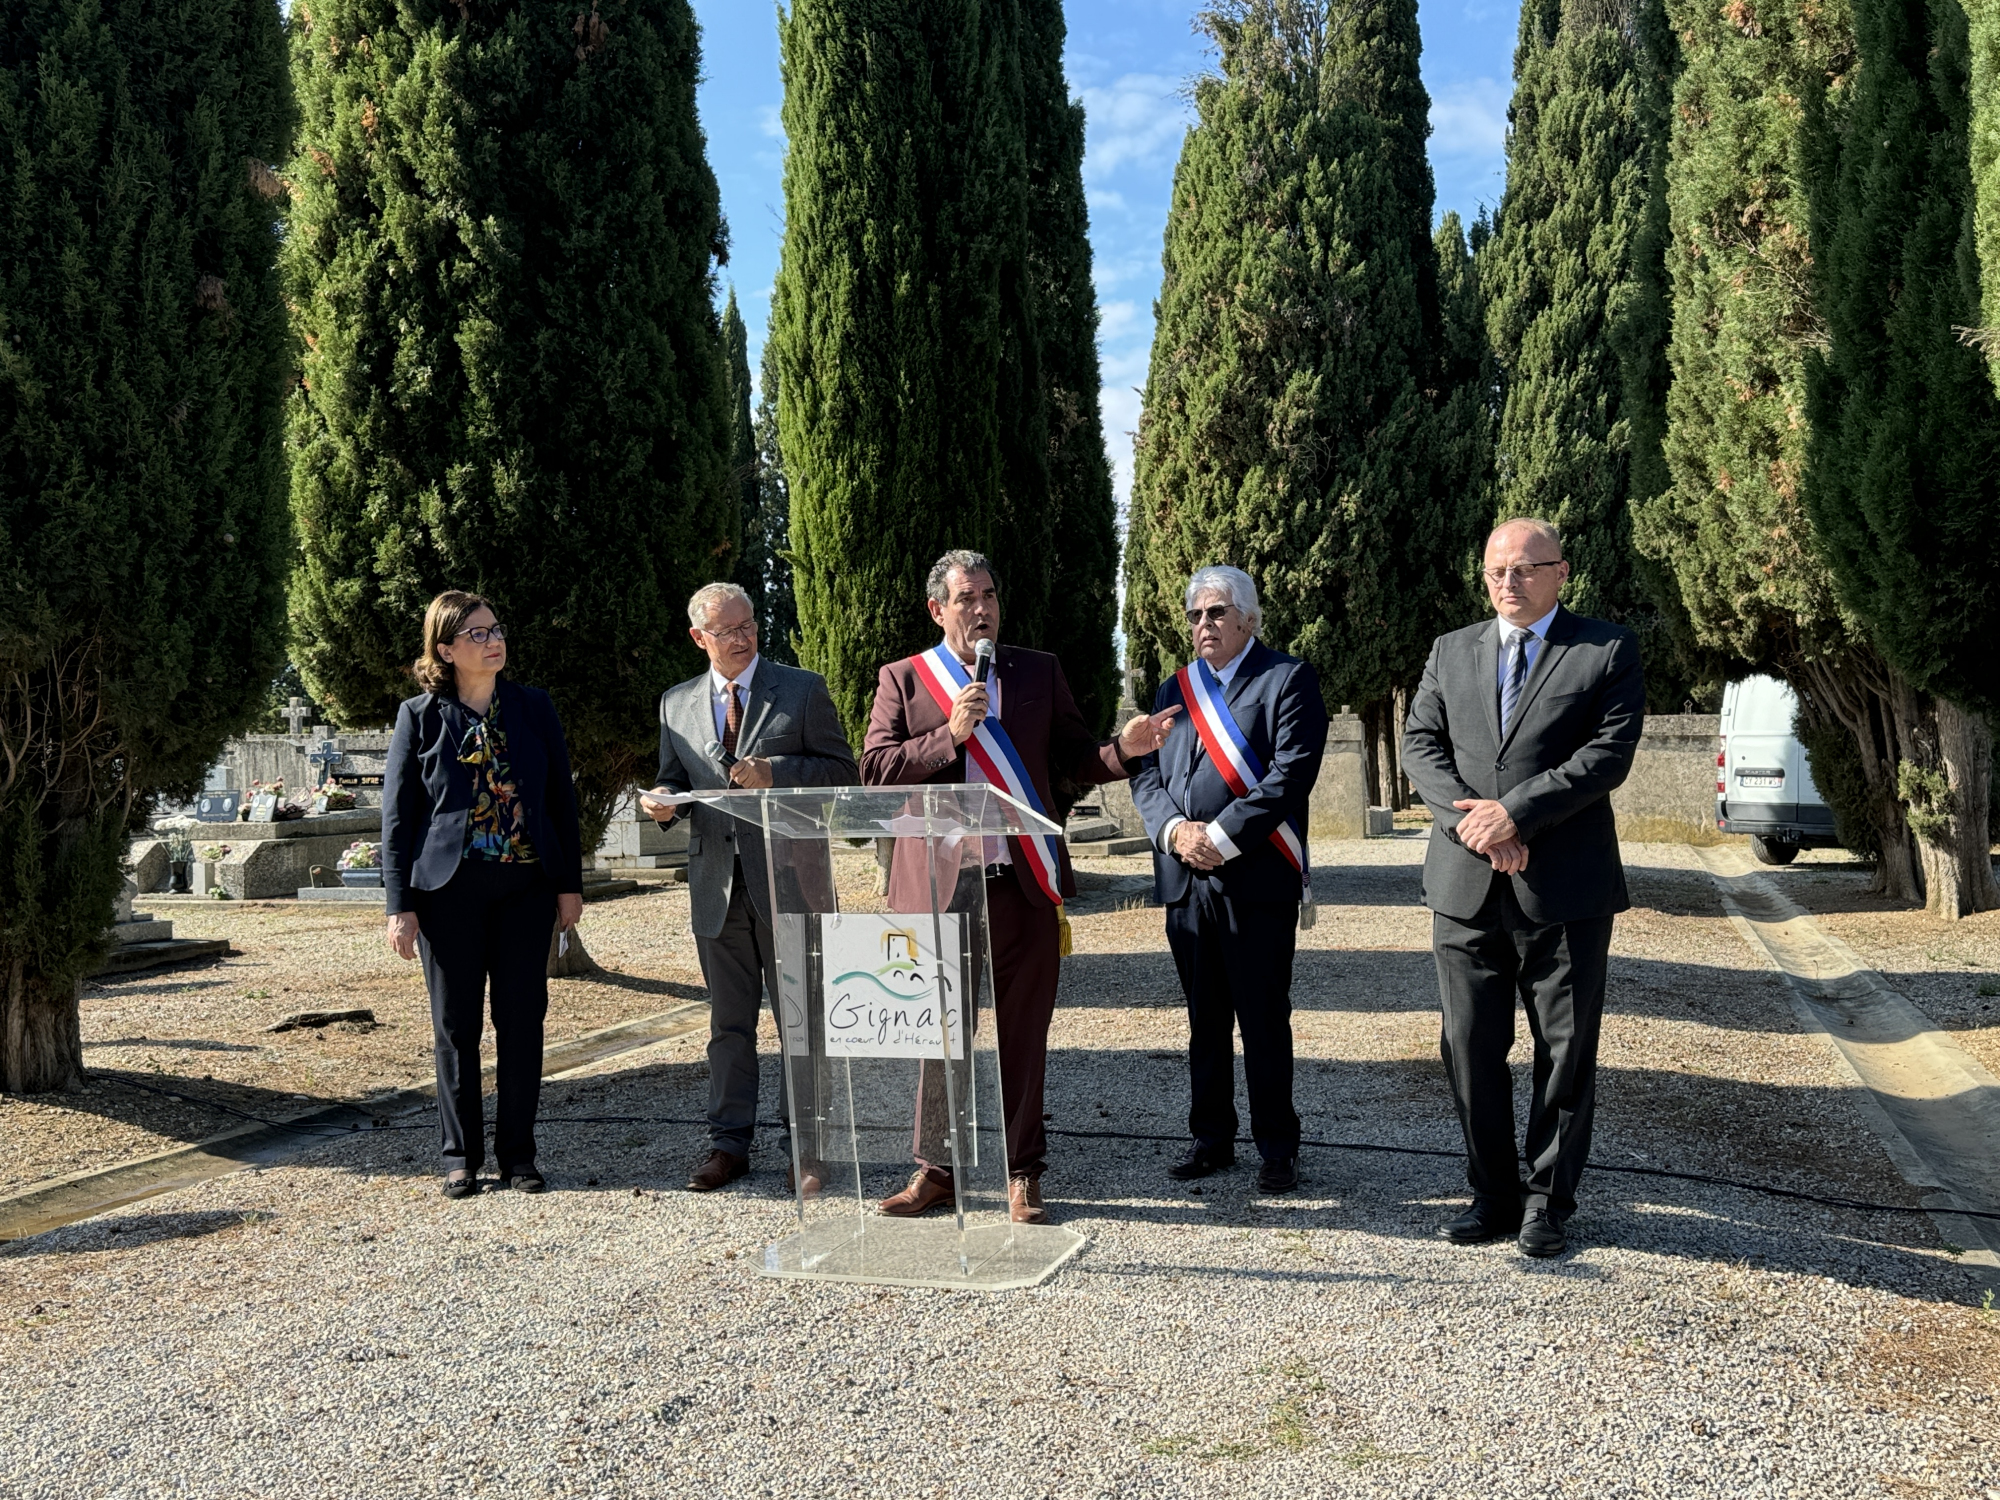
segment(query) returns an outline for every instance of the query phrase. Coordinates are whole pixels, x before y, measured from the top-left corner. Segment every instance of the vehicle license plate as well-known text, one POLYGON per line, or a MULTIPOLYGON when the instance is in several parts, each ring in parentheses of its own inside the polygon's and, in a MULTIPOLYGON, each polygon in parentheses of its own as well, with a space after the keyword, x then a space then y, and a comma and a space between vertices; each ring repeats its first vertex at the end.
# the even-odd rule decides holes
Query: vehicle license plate
POLYGON ((1747 787, 1778 787, 1782 785, 1783 779, 1780 775, 1760 775, 1740 774, 1738 778, 1739 785, 1747 787))

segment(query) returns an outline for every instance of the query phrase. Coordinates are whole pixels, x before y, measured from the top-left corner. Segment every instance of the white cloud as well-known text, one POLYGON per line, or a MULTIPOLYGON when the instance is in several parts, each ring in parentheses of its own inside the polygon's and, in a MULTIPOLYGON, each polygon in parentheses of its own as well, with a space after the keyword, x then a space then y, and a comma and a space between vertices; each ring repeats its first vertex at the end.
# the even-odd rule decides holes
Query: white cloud
POLYGON ((758 127, 761 134, 770 139, 783 140, 785 136, 781 118, 780 106, 773 104, 760 106, 757 110, 758 127))
POLYGON ((1121 192, 1099 189, 1091 189, 1086 191, 1086 199, 1089 206, 1094 209, 1114 209, 1122 211, 1127 208, 1126 199, 1121 192))
POLYGON ((1434 156, 1498 156, 1504 149, 1510 91, 1507 86, 1488 77, 1443 86, 1433 92, 1430 119, 1433 131, 1429 149, 1434 156))
POLYGON ((1099 308, 1099 336, 1102 341, 1119 341, 1131 332, 1139 317, 1139 308, 1130 300, 1105 303, 1099 308))
POLYGON ((1185 97, 1181 80, 1160 74, 1124 74, 1106 87, 1086 87, 1080 91, 1087 117, 1087 144, 1084 172, 1087 181, 1099 181, 1128 163, 1145 164, 1154 162, 1177 150, 1184 131, 1192 116, 1191 102, 1185 97))

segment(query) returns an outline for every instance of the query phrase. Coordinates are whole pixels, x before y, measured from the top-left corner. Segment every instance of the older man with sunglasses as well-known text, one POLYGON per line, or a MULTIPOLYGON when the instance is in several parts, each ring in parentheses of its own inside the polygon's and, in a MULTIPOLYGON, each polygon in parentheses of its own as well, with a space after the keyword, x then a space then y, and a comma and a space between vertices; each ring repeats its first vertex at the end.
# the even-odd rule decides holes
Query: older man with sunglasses
POLYGON ((1294 1108, 1290 989, 1297 928, 1311 901, 1306 834, 1307 803, 1323 757, 1329 722, 1314 669, 1255 638, 1261 615, 1255 583, 1240 569, 1218 565, 1194 573, 1184 598, 1195 658, 1159 688, 1156 710, 1185 707, 1162 748, 1146 757, 1133 777, 1133 796, 1155 846, 1156 884, 1189 1017, 1190 1147, 1169 1174, 1184 1181, 1233 1166, 1238 1119, 1234 1104, 1234 1032, 1241 1031, 1253 1139, 1262 1161, 1256 1184, 1265 1193, 1287 1192, 1298 1186, 1299 1120, 1294 1108))

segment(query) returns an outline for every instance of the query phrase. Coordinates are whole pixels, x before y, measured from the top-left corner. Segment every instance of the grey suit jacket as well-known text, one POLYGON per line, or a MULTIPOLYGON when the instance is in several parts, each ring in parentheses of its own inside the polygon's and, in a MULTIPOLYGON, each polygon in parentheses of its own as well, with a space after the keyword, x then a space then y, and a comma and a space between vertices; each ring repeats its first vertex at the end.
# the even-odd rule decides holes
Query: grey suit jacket
MULTIPOLYGON (((770 758, 775 787, 850 786, 860 781, 856 762, 822 677, 760 657, 745 704, 737 755, 770 758)), ((689 870, 693 930, 698 937, 714 938, 723 930, 739 855, 753 905, 766 926, 772 922, 763 835, 720 810, 695 805, 682 815, 690 817, 689 870)), ((724 789, 729 785, 726 773, 705 747, 716 741, 708 670, 667 690, 660 699, 661 746, 657 783, 680 791, 724 789)))
POLYGON ((1637 639, 1626 628, 1559 609, 1526 683, 1507 736, 1499 730, 1499 622, 1493 619, 1437 638, 1408 714, 1402 766, 1435 819, 1423 871, 1426 905, 1461 921, 1477 914, 1492 887, 1493 867, 1457 842, 1458 799, 1497 799, 1506 807, 1531 852, 1527 870, 1510 877, 1524 914, 1535 923, 1583 921, 1626 910, 1629 902, 1609 795, 1629 774, 1644 723, 1644 688, 1637 639))

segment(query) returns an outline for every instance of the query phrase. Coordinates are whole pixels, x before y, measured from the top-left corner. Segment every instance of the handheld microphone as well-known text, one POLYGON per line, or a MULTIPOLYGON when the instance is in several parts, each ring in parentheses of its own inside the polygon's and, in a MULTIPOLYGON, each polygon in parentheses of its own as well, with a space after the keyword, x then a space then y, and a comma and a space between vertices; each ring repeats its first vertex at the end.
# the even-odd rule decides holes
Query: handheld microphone
POLYGON ((989 639, 982 638, 975 643, 975 680, 983 684, 991 668, 994 652, 994 643, 989 639))
POLYGON ((732 767, 739 758, 723 746, 720 741, 711 741, 705 748, 705 753, 720 764, 725 771, 732 767))

